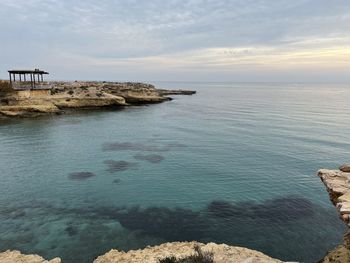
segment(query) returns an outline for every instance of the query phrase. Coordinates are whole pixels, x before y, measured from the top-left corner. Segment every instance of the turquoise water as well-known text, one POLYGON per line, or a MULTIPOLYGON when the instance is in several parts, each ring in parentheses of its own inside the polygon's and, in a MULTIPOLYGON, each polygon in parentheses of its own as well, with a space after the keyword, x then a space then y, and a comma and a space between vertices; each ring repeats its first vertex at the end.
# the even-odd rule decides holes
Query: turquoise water
POLYGON ((184 88, 197 90, 198 94, 191 96, 176 96, 173 101, 155 105, 131 107, 120 110, 85 112, 32 119, 0 121, 0 250, 17 249, 27 253, 37 253, 48 258, 59 256, 66 262, 89 262, 112 248, 130 250, 169 241, 193 240, 231 244, 259 250, 279 259, 313 262, 323 257, 327 251, 340 243, 346 230, 330 202, 324 186, 315 174, 319 168, 337 168, 341 163, 349 162, 350 148, 350 106, 348 102, 350 87, 345 85, 286 84, 174 83, 155 83, 161 88, 184 88))

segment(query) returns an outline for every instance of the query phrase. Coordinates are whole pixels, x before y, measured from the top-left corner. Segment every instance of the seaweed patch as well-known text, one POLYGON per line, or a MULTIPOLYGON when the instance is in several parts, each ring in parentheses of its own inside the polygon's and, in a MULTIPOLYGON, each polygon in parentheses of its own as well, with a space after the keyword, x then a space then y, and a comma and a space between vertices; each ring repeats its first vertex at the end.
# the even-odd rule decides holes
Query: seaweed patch
POLYGON ((72 180, 85 180, 92 177, 97 176, 93 173, 89 172, 76 172, 74 173, 70 173, 68 177, 72 180))
POLYGON ((77 235, 79 232, 77 227, 73 226, 68 226, 65 228, 65 232, 71 237, 77 235))
POLYGON ((138 154, 133 157, 137 160, 143 160, 147 161, 151 163, 159 163, 164 160, 164 157, 160 155, 154 154, 146 155, 138 154))
POLYGON ((111 173, 115 173, 124 171, 137 167, 137 163, 133 162, 121 161, 109 160, 104 161, 104 163, 108 166, 107 171, 109 171, 111 173))
POLYGON ((102 150, 105 151, 141 151, 156 152, 160 152, 169 151, 169 147, 164 147, 152 145, 149 145, 141 143, 123 142, 113 142, 111 143, 106 143, 102 145, 102 150))
POLYGON ((265 201, 265 202, 261 204, 245 202, 237 203, 232 203, 225 201, 217 200, 219 201, 212 201, 207 207, 207 212, 211 215, 218 218, 223 218, 235 220, 240 218, 245 219, 251 218, 267 220, 272 222, 281 220, 284 221, 290 221, 297 220, 312 216, 314 212, 313 205, 309 200, 298 197, 284 197, 265 201))
POLYGON ((115 184, 120 184, 121 182, 121 180, 117 178, 118 179, 114 179, 113 182, 115 184))

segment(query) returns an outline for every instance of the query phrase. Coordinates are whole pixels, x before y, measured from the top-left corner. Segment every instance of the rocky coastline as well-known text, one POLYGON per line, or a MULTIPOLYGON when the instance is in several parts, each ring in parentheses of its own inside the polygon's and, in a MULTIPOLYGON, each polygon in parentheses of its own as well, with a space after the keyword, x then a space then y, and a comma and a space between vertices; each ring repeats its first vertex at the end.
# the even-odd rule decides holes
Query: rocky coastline
POLYGON ((160 103, 172 99, 167 95, 191 95, 196 93, 195 91, 185 90, 172 90, 156 89, 153 85, 141 83, 134 83, 128 82, 124 83, 116 82, 102 82, 84 81, 64 82, 60 81, 46 82, 41 85, 40 89, 31 90, 24 85, 17 86, 7 81, 0 81, 0 116, 13 117, 32 117, 45 114, 61 114, 68 110, 114 107, 122 107, 134 105, 160 103))
MULTIPOLYGON (((212 254, 214 263, 284 263, 278 259, 274 259, 260 252, 240 247, 229 246, 224 244, 219 245, 214 243, 203 244, 198 242, 175 242, 171 243, 165 243, 161 245, 138 250, 132 250, 128 252, 120 251, 113 249, 105 254, 96 258, 92 263, 160 263, 158 261, 166 258, 173 257, 180 259, 193 255, 196 247, 198 247, 204 252, 212 254)), ((37 255, 26 255, 22 254, 18 251, 7 251, 0 254, 0 263, 63 263, 59 257, 51 260, 46 260, 37 255)))
MULTIPOLYGON (((330 197, 331 202, 335 205, 336 208, 339 213, 340 217, 349 228, 350 226, 350 165, 343 165, 337 170, 332 170, 322 169, 318 171, 318 175, 326 187, 330 197)), ((346 263, 350 262, 350 232, 348 229, 348 233, 344 237, 344 242, 333 250, 329 252, 323 260, 319 261, 319 263, 346 263)))
POLYGON ((246 248, 230 246, 223 244, 220 245, 213 243, 204 244, 196 242, 174 242, 172 243, 167 243, 153 247, 148 247, 142 250, 132 250, 126 253, 126 252, 115 250, 110 251, 104 255, 97 258, 93 263, 158 263, 160 259, 175 257, 178 259, 187 257, 193 254, 196 246, 200 247, 202 251, 212 253, 214 263, 237 263, 241 262, 258 263, 282 263, 282 261, 270 257, 260 252, 252 250, 246 248))
POLYGON ((55 258, 51 260, 46 260, 40 256, 36 255, 27 255, 23 254, 20 252, 15 250, 13 251, 8 250, 4 252, 0 253, 0 262, 3 263, 61 263, 61 259, 59 258, 55 258))

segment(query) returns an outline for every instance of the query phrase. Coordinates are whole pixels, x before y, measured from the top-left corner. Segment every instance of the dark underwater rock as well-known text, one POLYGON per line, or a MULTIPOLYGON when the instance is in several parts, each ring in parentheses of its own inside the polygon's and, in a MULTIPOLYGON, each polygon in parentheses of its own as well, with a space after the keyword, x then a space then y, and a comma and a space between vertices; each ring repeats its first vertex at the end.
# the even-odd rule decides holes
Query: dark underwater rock
POLYGON ((73 180, 85 180, 91 177, 97 176, 93 173, 89 172, 76 172, 74 173, 69 174, 69 178, 73 180))
POLYGON ((137 165, 137 163, 124 161, 107 160, 103 162, 108 166, 107 171, 110 171, 108 172, 113 173, 125 171, 136 167, 137 165))
POLYGON ((146 155, 138 154, 133 157, 137 160, 143 160, 147 161, 151 163, 159 163, 164 160, 164 157, 160 155, 154 154, 146 155))
POLYGON ((106 143, 102 145, 102 150, 105 151, 138 151, 155 152, 159 152, 170 151, 169 147, 164 147, 149 145, 141 143, 125 142, 113 142, 109 143, 106 143))

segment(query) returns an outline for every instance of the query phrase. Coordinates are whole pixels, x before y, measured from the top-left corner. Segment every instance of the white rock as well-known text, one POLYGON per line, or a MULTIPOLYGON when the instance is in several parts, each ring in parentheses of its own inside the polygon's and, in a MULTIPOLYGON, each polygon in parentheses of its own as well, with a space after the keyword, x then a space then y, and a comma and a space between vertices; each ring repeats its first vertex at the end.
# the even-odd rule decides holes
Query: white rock
POLYGON ((3 263, 61 263, 61 259, 60 258, 56 258, 48 261, 41 257, 37 255, 26 255, 22 254, 18 251, 12 251, 8 250, 0 254, 0 262, 3 263))
POLYGON ((214 252, 214 262, 219 263, 282 263, 282 261, 275 259, 269 257, 260 252, 244 248, 225 245, 226 244, 218 245, 213 243, 205 244, 194 242, 175 242, 173 243, 167 243, 154 247, 148 247, 142 250, 129 251, 128 253, 116 250, 112 250, 104 255, 97 258, 93 263, 155 263, 159 262, 159 259, 170 256, 174 256, 178 258, 186 257, 194 254, 194 247, 197 245, 201 247, 202 251, 214 252))

